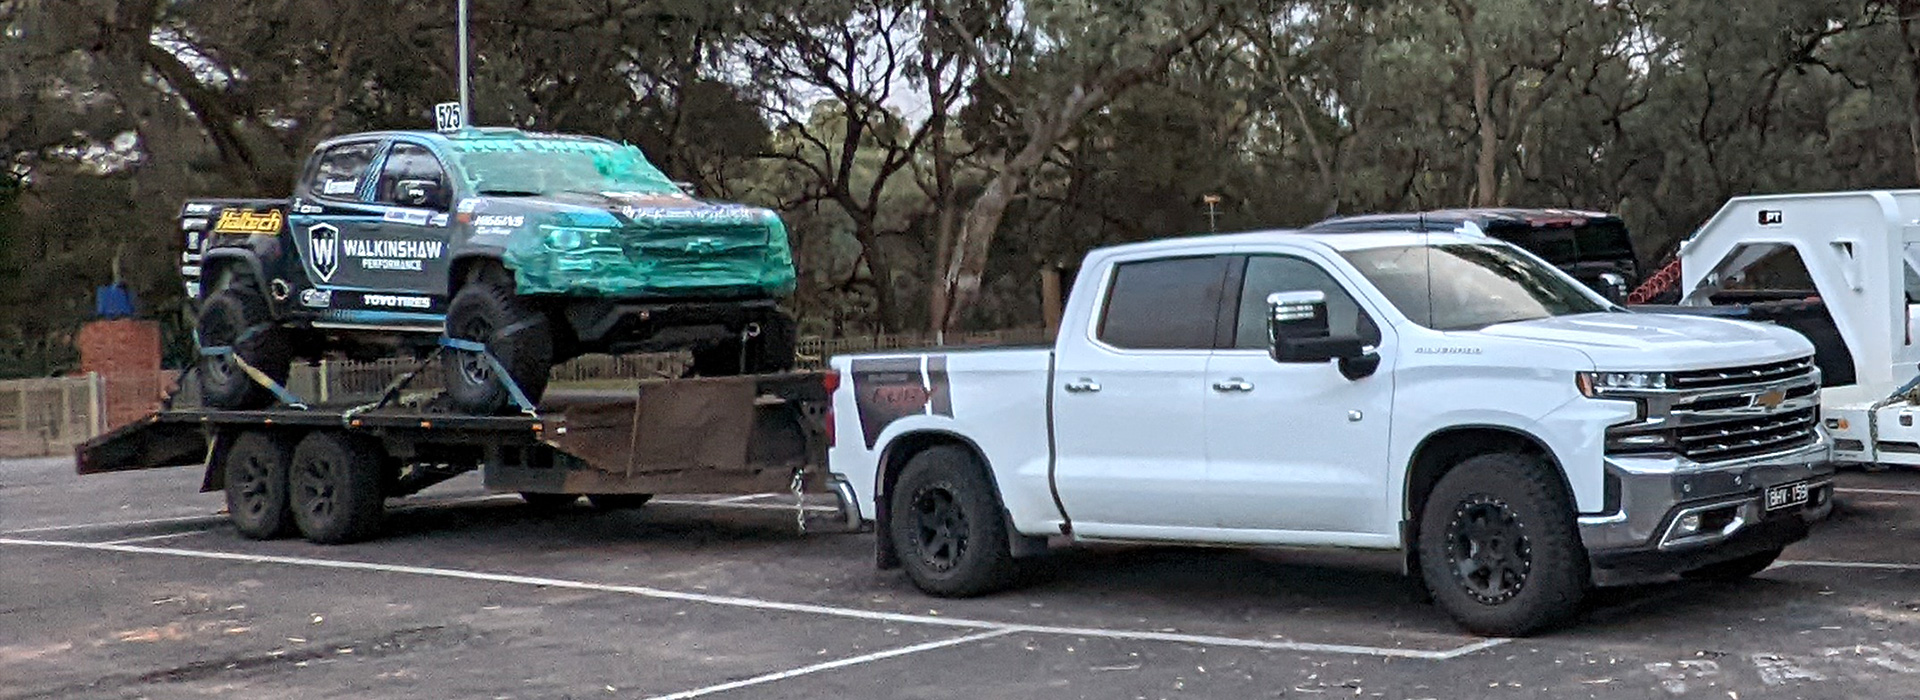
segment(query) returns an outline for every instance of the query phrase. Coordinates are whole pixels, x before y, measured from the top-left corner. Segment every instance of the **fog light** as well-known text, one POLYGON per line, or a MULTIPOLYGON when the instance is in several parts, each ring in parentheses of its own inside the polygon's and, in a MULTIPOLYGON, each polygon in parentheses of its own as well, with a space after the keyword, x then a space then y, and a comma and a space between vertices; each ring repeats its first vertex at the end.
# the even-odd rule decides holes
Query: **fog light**
POLYGON ((1687 515, 1681 518, 1677 526, 1677 534, 1686 535, 1694 534, 1700 531, 1701 523, 1701 519, 1700 515, 1696 513, 1687 515))

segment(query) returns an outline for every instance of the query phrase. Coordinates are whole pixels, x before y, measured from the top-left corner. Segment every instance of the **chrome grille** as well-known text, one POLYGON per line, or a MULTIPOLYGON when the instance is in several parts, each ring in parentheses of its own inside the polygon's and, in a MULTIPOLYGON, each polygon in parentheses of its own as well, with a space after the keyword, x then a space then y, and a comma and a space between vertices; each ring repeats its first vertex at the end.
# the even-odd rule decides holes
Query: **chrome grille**
POLYGON ((1714 462, 1770 453, 1811 444, 1816 438, 1818 411, 1816 407, 1780 413, 1702 424, 1690 425, 1676 430, 1679 452, 1696 461, 1714 462))
POLYGON ((1814 370, 1814 362, 1810 356, 1787 361, 1730 368, 1677 372, 1672 375, 1673 388, 1681 390, 1695 390, 1750 385, 1791 379, 1811 374, 1814 370))

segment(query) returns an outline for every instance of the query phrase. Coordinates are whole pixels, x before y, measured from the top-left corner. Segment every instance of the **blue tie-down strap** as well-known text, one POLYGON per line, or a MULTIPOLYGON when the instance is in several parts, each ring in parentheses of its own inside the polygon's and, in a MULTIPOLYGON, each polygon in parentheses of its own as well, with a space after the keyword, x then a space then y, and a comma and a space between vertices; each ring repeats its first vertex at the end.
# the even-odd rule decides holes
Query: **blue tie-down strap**
POLYGON ((530 416, 537 416, 535 408, 501 362, 481 342, 442 336, 438 344, 444 348, 477 354, 486 360, 496 378, 508 391, 512 400, 523 413, 530 416))
MULTIPOLYGON (((246 361, 230 346, 202 346, 196 329, 193 335, 196 346, 200 347, 199 354, 203 357, 227 357, 256 383, 267 388, 283 405, 300 410, 307 410, 309 406, 286 388, 246 361)), ((254 326, 247 329, 233 342, 237 346, 267 326, 254 326)))

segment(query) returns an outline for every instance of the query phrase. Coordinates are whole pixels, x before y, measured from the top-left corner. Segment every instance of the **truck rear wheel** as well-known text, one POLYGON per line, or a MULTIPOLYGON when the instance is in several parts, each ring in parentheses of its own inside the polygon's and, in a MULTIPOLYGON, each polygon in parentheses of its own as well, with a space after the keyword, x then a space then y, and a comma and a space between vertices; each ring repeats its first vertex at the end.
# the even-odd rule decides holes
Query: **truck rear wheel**
MULTIPOLYGON (((553 358, 554 344, 548 320, 540 310, 513 292, 511 279, 501 280, 506 272, 495 269, 494 274, 483 275, 462 287, 449 304, 446 322, 447 337, 482 342, 530 402, 537 404, 547 385, 553 358)), ((478 353, 450 350, 444 363, 446 393, 456 410, 471 414, 490 415, 517 409, 506 386, 498 379, 494 366, 478 353)))
POLYGON ((380 448, 366 439, 338 432, 325 430, 312 433, 300 441, 293 453, 290 475, 290 501, 295 522, 306 539, 319 544, 344 544, 368 539, 378 532, 384 512, 381 471, 383 460, 380 448))
POLYGON ((1010 549, 1007 527, 993 487, 972 455, 953 447, 934 447, 911 457, 893 490, 889 518, 890 533, 897 557, 914 584, 925 593, 946 597, 967 597, 993 592, 1011 585, 1017 569, 1010 549))
POLYGON ((239 435, 228 449, 223 461, 225 496, 229 518, 241 535, 250 539, 263 540, 284 537, 293 530, 294 524, 289 503, 289 484, 288 477, 292 448, 288 441, 277 436, 257 431, 249 431, 239 435))
POLYGON ((1570 503, 1550 465, 1536 457, 1498 452, 1468 458, 1441 478, 1424 507, 1418 538, 1421 573, 1434 601, 1468 631, 1488 636, 1523 636, 1564 623, 1578 613, 1588 590, 1589 568, 1570 503))
POLYGON ((698 376, 732 376, 742 374, 766 374, 790 371, 795 363, 795 350, 797 342, 797 324, 791 316, 780 310, 755 322, 758 333, 743 341, 737 337, 693 351, 692 369, 698 376))
POLYGON ((234 355, 202 356, 199 361, 198 380, 204 404, 211 407, 238 410, 264 407, 273 403, 275 396, 245 372, 234 359, 236 355, 275 382, 284 384, 290 372, 292 349, 286 330, 274 323, 265 298, 250 279, 241 278, 216 291, 202 303, 196 323, 199 342, 203 348, 229 347, 234 355))

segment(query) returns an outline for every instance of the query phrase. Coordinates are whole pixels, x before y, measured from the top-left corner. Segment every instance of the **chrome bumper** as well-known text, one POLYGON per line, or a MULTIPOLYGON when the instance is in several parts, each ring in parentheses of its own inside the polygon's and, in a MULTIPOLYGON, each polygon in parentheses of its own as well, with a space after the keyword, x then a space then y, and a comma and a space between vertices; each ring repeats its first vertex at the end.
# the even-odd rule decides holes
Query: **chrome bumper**
POLYGON ((1832 509, 1833 468, 1829 438, 1817 431, 1815 443, 1789 451, 1706 466, 1677 455, 1608 457, 1605 464, 1610 507, 1607 513, 1579 517, 1579 532, 1596 570, 1619 567, 1634 568, 1643 573, 1674 573, 1790 543, 1806 537, 1806 526, 1828 517, 1832 509), (1764 499, 1767 488, 1801 481, 1808 482, 1808 498, 1805 504, 1768 511, 1764 499), (1739 543, 1738 547, 1715 547, 1739 543))

